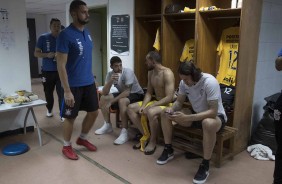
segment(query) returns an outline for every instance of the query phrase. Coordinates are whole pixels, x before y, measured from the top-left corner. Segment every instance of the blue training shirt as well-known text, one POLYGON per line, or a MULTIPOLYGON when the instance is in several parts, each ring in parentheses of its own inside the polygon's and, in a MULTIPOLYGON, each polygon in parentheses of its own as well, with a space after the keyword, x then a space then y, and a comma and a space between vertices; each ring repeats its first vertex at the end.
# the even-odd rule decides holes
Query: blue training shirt
POLYGON ((91 37, 89 31, 85 29, 81 31, 75 27, 71 24, 62 31, 59 35, 57 39, 57 52, 66 53, 68 54, 66 68, 68 76, 68 80, 70 87, 77 87, 90 85, 94 83, 94 76, 92 72, 92 51, 93 45, 91 37))
POLYGON ((282 48, 278 54, 278 58, 280 56, 282 56, 282 48))
MULTIPOLYGON (((56 38, 50 33, 45 33, 40 36, 36 45, 36 47, 41 49, 42 53, 56 52, 56 38)), ((42 71, 57 71, 57 64, 54 58, 43 58, 42 61, 42 71)))

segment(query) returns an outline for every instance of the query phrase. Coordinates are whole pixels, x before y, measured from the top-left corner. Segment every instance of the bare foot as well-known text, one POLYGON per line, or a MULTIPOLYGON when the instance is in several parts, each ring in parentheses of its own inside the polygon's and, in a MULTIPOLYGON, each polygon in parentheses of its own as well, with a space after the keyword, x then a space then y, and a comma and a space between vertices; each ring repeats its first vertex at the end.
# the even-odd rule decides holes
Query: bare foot
POLYGON ((150 141, 148 145, 146 146, 145 151, 146 152, 153 152, 156 148, 156 144, 150 141))

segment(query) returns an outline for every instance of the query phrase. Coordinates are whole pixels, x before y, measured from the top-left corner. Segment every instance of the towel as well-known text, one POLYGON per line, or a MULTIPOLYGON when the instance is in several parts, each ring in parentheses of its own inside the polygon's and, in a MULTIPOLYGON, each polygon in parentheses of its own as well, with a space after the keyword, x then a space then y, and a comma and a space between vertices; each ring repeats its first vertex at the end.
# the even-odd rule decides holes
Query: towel
POLYGON ((272 154, 272 150, 268 147, 261 144, 253 144, 255 145, 248 146, 247 151, 249 152, 251 156, 258 160, 273 160, 274 162, 275 158, 275 155, 272 154))

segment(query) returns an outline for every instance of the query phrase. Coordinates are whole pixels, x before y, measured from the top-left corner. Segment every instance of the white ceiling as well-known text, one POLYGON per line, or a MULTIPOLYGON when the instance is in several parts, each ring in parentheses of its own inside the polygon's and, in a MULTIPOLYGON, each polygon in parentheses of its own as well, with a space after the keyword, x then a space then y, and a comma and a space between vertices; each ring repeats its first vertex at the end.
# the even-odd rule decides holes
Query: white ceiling
POLYGON ((26 9, 27 13, 38 14, 50 14, 61 13, 66 11, 66 3, 70 2, 72 0, 25 0, 26 2, 26 9))

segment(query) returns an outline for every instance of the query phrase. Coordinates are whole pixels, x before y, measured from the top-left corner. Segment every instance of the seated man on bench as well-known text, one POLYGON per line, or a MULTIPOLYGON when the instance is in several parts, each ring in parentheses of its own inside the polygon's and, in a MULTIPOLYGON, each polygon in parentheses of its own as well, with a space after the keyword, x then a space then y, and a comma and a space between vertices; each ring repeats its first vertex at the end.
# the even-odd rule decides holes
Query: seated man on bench
POLYGON ((111 122, 110 121, 110 114, 109 109, 110 107, 115 110, 119 109, 122 123, 122 129, 120 135, 114 142, 115 145, 119 145, 123 144, 128 141, 129 137, 128 136, 128 125, 127 106, 132 103, 142 100, 144 96, 144 93, 134 73, 131 69, 122 67, 122 62, 120 58, 115 56, 110 59, 110 65, 113 71, 109 71, 106 77, 106 82, 104 86, 102 91, 102 95, 100 99, 100 105, 101 111, 105 120, 103 126, 95 131, 95 134, 99 135, 111 132, 113 131, 111 122), (113 84, 117 88, 118 92, 116 93, 110 93, 110 89, 113 84))
POLYGON ((165 146, 161 156, 158 158, 157 163, 162 165, 166 163, 174 157, 173 150, 171 143, 172 141, 172 121, 184 127, 198 127, 203 129, 203 160, 193 180, 194 183, 204 183, 209 175, 209 164, 216 141, 216 133, 224 128, 227 118, 222 103, 220 88, 217 80, 211 75, 206 73, 202 73, 200 69, 195 66, 192 61, 187 61, 180 64, 178 71, 181 80, 179 86, 179 90, 177 99, 172 106, 167 108, 162 112, 161 119, 162 130, 164 136, 165 146), (187 95, 192 107, 192 111, 188 109, 181 109, 187 95))

